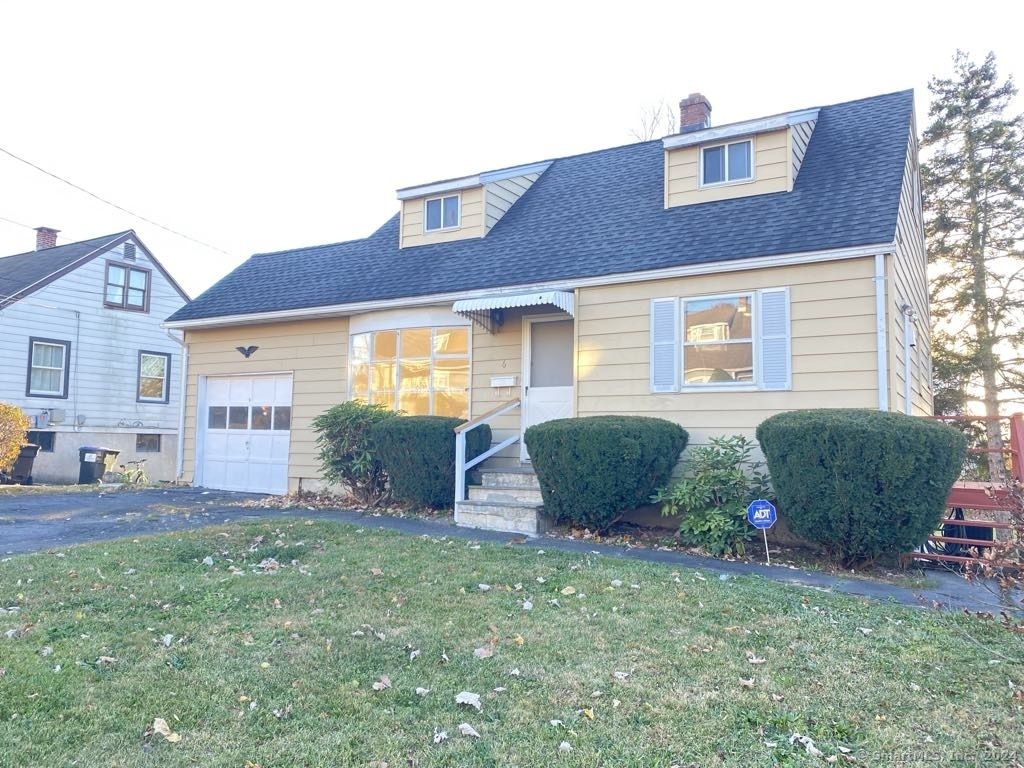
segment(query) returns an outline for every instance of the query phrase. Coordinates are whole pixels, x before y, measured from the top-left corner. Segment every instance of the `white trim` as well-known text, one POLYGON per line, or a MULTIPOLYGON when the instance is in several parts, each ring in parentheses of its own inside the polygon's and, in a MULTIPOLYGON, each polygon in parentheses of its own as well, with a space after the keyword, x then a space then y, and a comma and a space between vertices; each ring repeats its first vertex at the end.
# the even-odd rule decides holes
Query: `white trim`
POLYGON ((423 204, 423 234, 429 234, 433 233, 453 231, 461 228, 461 214, 462 210, 461 199, 461 193, 458 192, 454 194, 439 196, 434 196, 424 199, 423 204), (428 216, 427 207, 429 203, 437 200, 440 204, 440 217, 441 225, 432 229, 427 226, 428 216), (457 202, 457 221, 454 225, 444 226, 445 214, 445 202, 454 198, 457 202))
POLYGON ((447 306, 389 310, 353 315, 349 320, 349 335, 382 330, 399 330, 405 328, 440 327, 463 327, 470 326, 472 321, 455 313, 447 306))
POLYGON ((885 253, 877 253, 875 257, 874 275, 876 306, 876 332, 877 366, 878 408, 881 411, 889 411, 888 374, 886 312, 885 263, 885 253))
POLYGON ((487 184, 533 173, 542 174, 554 161, 548 160, 482 173, 478 177, 481 183, 487 184))
POLYGON ((184 451, 186 416, 186 399, 188 378, 189 346, 182 338, 180 361, 179 403, 178 440, 176 448, 176 480, 181 480, 184 473, 184 451))
POLYGON ((699 188, 711 188, 756 182, 756 158, 755 135, 750 137, 733 141, 720 142, 701 147, 699 151, 699 165, 698 184, 699 188), (748 144, 750 148, 749 153, 750 173, 748 177, 733 179, 728 178, 730 146, 744 143, 748 144), (705 163, 704 159, 706 151, 720 147, 725 149, 725 165, 724 169, 725 177, 722 181, 714 182, 704 182, 704 175, 705 163))
POLYGON ((785 128, 810 120, 817 120, 819 108, 812 108, 769 117, 752 120, 665 137, 661 142, 666 150, 722 140, 747 134, 752 134, 785 128))
POLYGON ((761 388, 760 381, 758 337, 761 331, 756 316, 759 308, 757 305, 759 290, 751 290, 729 293, 679 297, 679 342, 679 391, 709 391, 712 387, 718 391, 756 390, 761 388), (749 302, 751 337, 747 339, 728 339, 691 342, 687 340, 686 327, 687 304, 694 302, 738 299, 743 297, 748 298, 749 302), (742 344, 751 344, 751 381, 716 382, 687 382, 685 377, 686 367, 686 346, 742 344))
POLYGON ((433 196, 447 192, 459 191, 481 185, 481 179, 479 175, 474 175, 445 181, 397 190, 397 198, 402 201, 425 196, 433 196))
MULTIPOLYGON (((520 423, 519 427, 520 463, 531 463, 524 437, 526 429, 526 421, 529 411, 528 390, 531 385, 530 373, 531 369, 532 331, 534 323, 566 321, 565 316, 560 314, 546 314, 542 315, 523 315, 522 342, 521 360, 522 359, 520 406, 520 423)), ((572 400, 573 412, 575 414, 575 400, 576 372, 573 366, 572 373, 573 381, 571 385, 573 392, 572 400)), ((575 336, 574 334, 573 348, 570 352, 571 357, 575 355, 575 336)))
POLYGON ((466 290, 407 297, 257 313, 227 315, 162 323, 163 327, 174 329, 199 328, 274 322, 301 319, 339 317, 376 310, 429 305, 463 299, 532 291, 565 290, 684 277, 815 263, 866 257, 894 251, 894 242, 884 242, 870 245, 831 250, 806 252, 677 266, 654 270, 620 273, 584 278, 567 278, 558 282, 528 283, 497 288, 466 290))

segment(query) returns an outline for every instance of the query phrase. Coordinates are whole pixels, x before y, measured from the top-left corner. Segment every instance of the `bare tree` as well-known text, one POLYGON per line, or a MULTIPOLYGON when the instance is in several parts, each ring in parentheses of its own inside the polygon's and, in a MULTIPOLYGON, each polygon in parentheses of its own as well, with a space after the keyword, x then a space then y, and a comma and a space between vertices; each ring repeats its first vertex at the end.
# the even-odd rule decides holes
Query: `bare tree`
POLYGON ((647 141, 678 133, 678 116, 676 108, 662 100, 656 105, 645 108, 640 115, 638 126, 630 130, 630 135, 640 141, 647 141))

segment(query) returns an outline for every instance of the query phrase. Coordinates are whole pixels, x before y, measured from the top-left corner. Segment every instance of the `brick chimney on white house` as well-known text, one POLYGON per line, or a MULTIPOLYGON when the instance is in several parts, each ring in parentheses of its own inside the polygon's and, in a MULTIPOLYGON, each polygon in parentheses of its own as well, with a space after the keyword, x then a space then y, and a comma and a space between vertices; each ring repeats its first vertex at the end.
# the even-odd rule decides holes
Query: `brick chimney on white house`
POLYGON ((36 233, 36 251, 40 250, 55 247, 57 236, 59 230, 47 227, 39 227, 35 229, 36 233))
POLYGON ((699 93, 693 93, 679 103, 680 125, 680 133, 692 132, 710 127, 710 115, 712 107, 706 97, 699 93))

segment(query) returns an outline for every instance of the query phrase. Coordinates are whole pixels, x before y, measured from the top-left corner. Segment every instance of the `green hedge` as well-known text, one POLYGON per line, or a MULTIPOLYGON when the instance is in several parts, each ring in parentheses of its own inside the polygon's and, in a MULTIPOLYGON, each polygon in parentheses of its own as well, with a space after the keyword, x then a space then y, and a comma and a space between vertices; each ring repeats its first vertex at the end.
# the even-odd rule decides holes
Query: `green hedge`
MULTIPOLYGON (((371 435, 381 460, 388 474, 391 492, 394 499, 432 508, 444 508, 453 506, 455 493, 455 427, 463 423, 462 419, 437 416, 404 416, 377 424, 371 429, 371 435)), ((472 459, 490 447, 492 430, 484 423, 466 434, 466 460, 472 459)))
POLYGON ((373 425, 396 418, 397 414, 383 405, 372 405, 354 401, 347 401, 331 408, 314 419, 313 428, 317 435, 321 472, 328 481, 345 485, 360 504, 373 506, 387 496, 387 476, 372 443, 369 431, 373 425))
POLYGON ((792 532, 821 544, 847 567, 867 559, 909 551, 920 545, 943 517, 947 496, 962 467, 967 441, 958 430, 931 420, 896 413, 850 409, 825 409, 781 413, 766 420, 756 429, 781 509, 792 532))
POLYGON ((688 440, 688 433, 677 424, 662 419, 630 416, 598 416, 554 420, 528 427, 524 437, 541 488, 545 511, 555 517, 604 531, 625 512, 645 505, 656 488, 665 485, 688 440))

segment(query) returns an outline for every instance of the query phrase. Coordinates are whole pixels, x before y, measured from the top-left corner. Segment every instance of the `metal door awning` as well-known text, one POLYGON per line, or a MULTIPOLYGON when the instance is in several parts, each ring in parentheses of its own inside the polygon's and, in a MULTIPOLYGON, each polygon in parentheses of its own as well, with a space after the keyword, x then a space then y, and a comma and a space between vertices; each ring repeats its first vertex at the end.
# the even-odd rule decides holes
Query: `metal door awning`
POLYGON ((551 306, 565 312, 570 316, 574 316, 574 294, 569 291, 544 291, 515 294, 504 294, 456 301, 452 308, 455 313, 468 318, 477 323, 489 333, 492 333, 503 324, 503 309, 538 306, 551 306))

